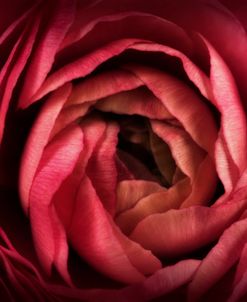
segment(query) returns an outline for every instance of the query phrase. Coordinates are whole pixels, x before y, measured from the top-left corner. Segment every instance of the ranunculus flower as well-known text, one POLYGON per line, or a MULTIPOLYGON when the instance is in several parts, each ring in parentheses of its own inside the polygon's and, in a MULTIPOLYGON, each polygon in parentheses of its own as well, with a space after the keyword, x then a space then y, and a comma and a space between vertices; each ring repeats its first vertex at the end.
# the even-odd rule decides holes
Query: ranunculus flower
POLYGON ((148 301, 159 298, 163 301, 245 301, 247 297, 247 151, 246 111, 247 85, 247 37, 246 32, 247 6, 244 1, 191 0, 187 1, 171 0, 119 0, 79 1, 71 0, 11 1, 0 3, 0 65, 0 129, 1 147, 0 151, 1 211, 0 251, 1 263, 0 289, 5 301, 148 301))

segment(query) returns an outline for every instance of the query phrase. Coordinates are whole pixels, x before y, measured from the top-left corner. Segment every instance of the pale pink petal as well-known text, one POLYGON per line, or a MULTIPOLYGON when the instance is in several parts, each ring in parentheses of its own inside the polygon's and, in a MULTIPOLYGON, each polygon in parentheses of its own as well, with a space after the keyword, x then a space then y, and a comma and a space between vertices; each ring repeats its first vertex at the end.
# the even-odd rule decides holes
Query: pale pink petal
POLYGON ((195 206, 184 209, 172 210, 162 214, 153 214, 141 221, 134 230, 130 236, 130 238, 140 243, 144 247, 151 250, 156 254, 171 257, 180 256, 203 246, 217 239, 220 234, 232 223, 238 218, 246 205, 245 201, 234 200, 234 201, 223 204, 216 207, 209 208, 201 206, 195 206))
POLYGON ((213 160, 210 155, 207 155, 203 161, 201 163, 198 168, 197 172, 193 181, 191 185, 192 187, 192 191, 190 195, 186 199, 181 206, 181 208, 186 207, 188 207, 194 205, 205 205, 209 204, 215 192, 216 186, 217 186, 218 178, 215 168, 215 165, 213 160))
MULTIPOLYGON (((182 180, 171 187, 166 191, 153 193, 144 197, 139 200, 132 207, 121 213, 115 218, 116 222, 124 233, 128 234, 132 232, 135 227, 144 219, 150 215, 158 213, 162 213, 167 211, 171 209, 178 208, 184 201, 190 193, 191 189, 189 178, 185 178, 187 179, 182 180)), ((145 233, 142 234, 145 236, 145 233)))
POLYGON ((247 219, 241 220, 235 223, 226 230, 221 237, 218 243, 213 247, 209 253, 204 259, 198 269, 189 287, 189 295, 190 301, 194 301, 203 296, 203 294, 223 276, 238 259, 243 248, 247 241, 247 219))
POLYGON ((57 117, 71 90, 71 85, 69 84, 62 87, 58 90, 47 100, 38 117, 27 140, 25 149, 23 153, 20 172, 20 176, 19 180, 20 184, 19 187, 22 205, 26 213, 28 212, 29 204, 29 193, 35 173, 42 155, 43 150, 48 142, 50 134, 57 117))
POLYGON ((39 165, 39 167, 33 182, 30 193, 30 216, 31 224, 36 251, 42 265, 47 273, 51 273, 51 267, 54 262, 58 270, 67 281, 70 282, 70 278, 67 271, 67 265, 68 249, 65 231, 64 228, 58 218, 53 206, 51 206, 52 197, 66 177, 73 171, 74 167, 82 148, 82 132, 79 126, 75 126, 67 129, 54 139, 45 149, 39 165))
POLYGON ((32 54, 30 63, 28 67, 26 76, 23 84, 19 102, 18 107, 23 108, 29 106, 30 104, 29 100, 33 95, 40 87, 48 74, 54 61, 55 56, 60 44, 69 28, 73 20, 74 15, 75 3, 73 0, 72 1, 60 0, 54 6, 50 4, 46 7, 44 2, 43 13, 48 13, 47 11, 48 9, 50 15, 48 21, 49 22, 42 27, 45 29, 38 41, 37 47, 34 53, 32 54), (32 82, 32 85, 30 85, 30 78, 32 82))
POLYGON ((123 180, 125 181, 118 182, 117 189, 117 204, 116 213, 117 215, 122 212, 132 207, 141 199, 151 194, 156 192, 165 191, 166 189, 155 182, 142 180, 123 180))
POLYGON ((95 107, 102 111, 108 112, 112 112, 118 114, 127 114, 131 115, 135 114, 140 115, 147 117, 151 119, 161 119, 172 118, 172 116, 166 109, 160 101, 160 100, 155 97, 152 93, 143 87, 133 90, 118 93, 98 101, 95 107))
POLYGON ((144 84, 136 77, 129 72, 124 70, 119 69, 117 70, 112 70, 104 72, 99 74, 93 75, 89 78, 84 80, 80 83, 74 86, 72 93, 67 102, 66 106, 81 104, 85 102, 94 101, 104 98, 123 91, 128 91, 139 87, 144 84))

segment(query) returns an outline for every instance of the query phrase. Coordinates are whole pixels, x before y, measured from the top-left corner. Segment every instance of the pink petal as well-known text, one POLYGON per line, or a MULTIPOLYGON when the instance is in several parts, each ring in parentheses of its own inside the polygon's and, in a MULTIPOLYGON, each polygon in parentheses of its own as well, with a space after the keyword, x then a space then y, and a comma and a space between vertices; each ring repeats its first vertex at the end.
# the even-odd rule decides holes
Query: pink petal
POLYGON ((53 64, 55 55, 59 46, 70 26, 73 20, 74 14, 74 8, 75 4, 73 0, 69 2, 65 0, 59 0, 54 7, 50 4, 46 7, 44 3, 43 13, 48 13, 47 10, 49 11, 49 18, 48 24, 42 25, 45 30, 42 34, 37 46, 35 53, 32 54, 31 62, 28 67, 26 77, 22 89, 19 102, 19 107, 24 108, 30 105, 29 100, 33 95, 40 87, 45 79, 53 64), (30 85, 30 78, 32 81, 32 85, 30 85))
POLYGON ((169 145, 173 156, 176 162, 178 167, 183 171, 183 173, 190 177, 193 181, 197 173, 198 167, 202 161, 205 156, 205 151, 200 148, 191 138, 189 134, 182 129, 169 124, 169 121, 165 122, 151 121, 151 126, 154 132, 163 140, 169 145))
POLYGON ((118 69, 120 70, 113 70, 94 75, 78 84, 73 87, 72 93, 66 105, 67 106, 79 104, 86 102, 96 101, 100 99, 104 98, 123 91, 128 91, 139 87, 144 84, 136 77, 129 72, 124 70, 118 69))
POLYGON ((168 112, 160 101, 149 91, 143 87, 134 90, 121 92, 105 98, 97 102, 96 106, 99 110, 107 112, 113 112, 117 114, 127 114, 131 115, 135 114, 144 116, 153 119, 161 119, 172 118, 172 115, 168 112))
POLYGON ((199 167, 198 168, 197 173, 191 185, 192 187, 192 191, 190 195, 186 199, 181 206, 181 208, 188 207, 194 205, 205 205, 209 203, 214 195, 218 180, 217 174, 215 169, 215 165, 213 159, 208 154, 201 163, 199 167))
POLYGON ((48 77, 34 96, 29 100, 29 104, 30 104, 38 100, 48 93, 56 89, 61 86, 65 83, 72 81, 74 79, 84 77, 89 74, 98 66, 109 59, 123 52, 130 46, 140 40, 133 39, 125 39, 123 40, 118 40, 106 45, 75 61, 61 68, 48 77))
POLYGON ((193 90, 177 79, 163 72, 148 67, 129 65, 124 68, 131 71, 144 82, 147 87, 152 91, 155 96, 161 100, 171 114, 181 123, 182 123, 185 129, 199 146, 212 154, 215 141, 217 137, 217 130, 215 122, 211 113, 207 107, 193 90), (205 129, 205 124, 207 124, 207 129, 205 129), (201 135, 202 131, 205 135, 201 135))
POLYGON ((117 188, 117 206, 116 213, 117 215, 122 212, 128 209, 133 207, 139 200, 153 193, 162 191, 166 191, 166 189, 158 184, 159 183, 149 181, 141 180, 126 180, 119 182, 117 188))
POLYGON ((82 148, 82 133, 78 125, 67 129, 58 136, 45 148, 38 170, 34 179, 30 193, 30 214, 31 224, 36 251, 43 266, 47 273, 51 273, 51 267, 53 262, 56 265, 58 270, 66 280, 70 281, 70 280, 67 270, 67 265, 68 249, 65 231, 55 211, 54 207, 50 205, 54 194, 57 190, 65 178, 72 172, 82 148))
POLYGON ((79 158, 73 171, 69 176, 62 184, 53 197, 53 203, 60 218, 66 230, 70 230, 70 225, 72 221, 75 203, 77 193, 79 189, 81 180, 84 176, 85 172, 88 162, 94 151, 98 143, 103 139, 106 126, 105 122, 103 120, 96 118, 87 118, 82 122, 80 126, 82 130, 83 134, 83 143, 84 145, 79 158))
POLYGON ((201 247, 215 240, 234 220, 238 218, 246 205, 245 201, 234 200, 234 201, 223 204, 216 207, 209 208, 201 206, 195 206, 184 209, 172 210, 162 214, 153 214, 141 221, 136 227, 130 236, 130 238, 140 243, 144 247, 151 250, 156 254, 171 257, 182 255, 201 247))
POLYGON ((19 188, 21 197, 22 205, 26 213, 28 212, 29 204, 29 193, 35 173, 42 155, 43 150, 47 143, 54 124, 59 113, 69 94, 71 90, 71 86, 72 85, 68 84, 55 92, 46 102, 40 113, 40 114, 36 121, 28 138, 25 149, 23 155, 21 165, 19 182, 20 182, 19 188))
POLYGON ((174 265, 163 268, 158 271, 144 281, 140 283, 129 286, 119 290, 115 289, 110 290, 104 289, 80 290, 73 290, 59 286, 50 286, 48 287, 50 291, 55 293, 59 296, 64 297, 69 297, 75 299, 82 299, 89 301, 106 302, 110 301, 129 302, 142 302, 149 301, 167 294, 175 290, 191 281, 195 272, 201 262, 197 260, 183 260, 174 265))
POLYGON ((246 119, 243 108, 241 104, 236 85, 233 77, 229 69, 220 56, 206 40, 205 42, 210 53, 211 71, 210 79, 217 106, 221 113, 221 128, 220 137, 216 144, 216 161, 218 173, 224 184, 226 189, 227 190, 234 186, 246 166, 246 155, 245 153, 247 141, 246 132, 246 119), (229 174, 230 181, 225 176, 229 174), (224 163, 224 157, 226 156, 226 163, 224 163), (226 153, 226 155, 222 155, 222 151, 226 153))
MULTIPOLYGON (((132 207, 121 213, 115 218, 116 222, 122 230, 123 232, 127 234, 131 233, 136 226, 138 227, 138 223, 141 223, 141 221, 153 214, 159 213, 163 213, 171 209, 178 208, 183 202, 190 193, 191 191, 191 187, 188 178, 187 178, 177 183, 166 191, 162 191, 158 192, 145 196, 139 200, 132 207)), ((145 233, 142 234, 145 236, 145 233)))
POLYGON ((103 140, 101 140, 95 149, 89 161, 87 166, 86 173, 91 180, 94 187, 106 210, 107 210, 112 214, 115 212, 116 202, 117 173, 115 160, 116 146, 118 142, 118 138, 119 126, 115 123, 108 123, 103 140))
MULTIPOLYGON (((139 272, 129 258, 116 235, 109 217, 95 191, 89 178, 86 175, 81 182, 79 191, 77 197, 72 223, 70 228, 69 237, 72 245, 79 254, 100 271, 106 274, 112 278, 123 282, 130 283, 143 281, 145 278, 142 273, 139 272)), ((150 256, 146 258, 150 266, 153 261, 157 264, 157 259, 151 254, 146 254, 150 256)))
POLYGON ((221 237, 219 241, 202 262, 197 271, 189 287, 189 293, 190 301, 194 301, 203 296, 204 293, 223 276, 238 259, 243 248, 247 240, 247 219, 240 221, 235 223, 226 230, 221 237))

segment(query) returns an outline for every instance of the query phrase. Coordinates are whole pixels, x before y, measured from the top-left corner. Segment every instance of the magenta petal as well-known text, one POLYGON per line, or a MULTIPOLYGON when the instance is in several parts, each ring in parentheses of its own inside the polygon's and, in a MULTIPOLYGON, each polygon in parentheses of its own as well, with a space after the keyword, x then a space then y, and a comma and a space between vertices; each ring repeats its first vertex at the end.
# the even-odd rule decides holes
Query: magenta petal
POLYGON ((54 263, 58 270, 67 281, 71 280, 67 271, 67 265, 68 249, 66 236, 64 228, 56 213, 54 206, 51 203, 53 196, 65 178, 73 171, 74 167, 82 148, 82 132, 79 126, 74 126, 64 131, 51 142, 45 149, 37 172, 32 185, 30 193, 30 214, 31 224, 36 251, 40 261, 47 273, 50 273, 52 264, 54 263))
POLYGON ((199 267, 189 287, 189 296, 192 302, 203 296, 203 294, 223 276, 238 259, 243 248, 247 241, 247 219, 236 222, 232 225, 224 232, 219 241, 211 250, 199 267))
POLYGON ((184 209, 172 210, 162 214, 154 214, 141 221, 136 227, 130 236, 130 238, 138 242, 146 248, 151 250, 156 254, 172 257, 182 255, 202 246, 217 239, 220 234, 233 222, 238 218, 246 205, 245 201, 234 200, 225 204, 209 208, 201 206, 195 206, 184 209))
POLYGON ((28 212, 29 204, 29 193, 35 173, 42 155, 43 150, 47 143, 54 124, 59 113, 69 94, 71 90, 71 85, 69 84, 62 87, 58 90, 48 99, 35 123, 29 136, 26 145, 22 158, 19 181, 20 183, 20 193, 21 197, 22 205, 26 213, 28 212))

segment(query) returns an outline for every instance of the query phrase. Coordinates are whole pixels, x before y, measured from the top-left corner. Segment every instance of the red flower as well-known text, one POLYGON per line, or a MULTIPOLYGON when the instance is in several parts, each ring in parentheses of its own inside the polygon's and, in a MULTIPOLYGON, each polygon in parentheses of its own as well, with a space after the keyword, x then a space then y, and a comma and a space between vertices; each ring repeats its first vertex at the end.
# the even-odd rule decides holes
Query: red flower
POLYGON ((247 7, 243 1, 170 1, 109 0, 91 1, 56 0, 31 2, 10 1, 1 5, 0 48, 1 56, 0 95, 0 176, 4 194, 1 223, 3 243, 0 248, 4 276, 0 281, 6 299, 44 300, 147 301, 158 298, 174 301, 221 299, 220 301, 238 301, 247 294, 246 283, 247 232, 246 151, 247 138, 245 108, 247 68, 245 57, 247 49, 246 21, 247 7), (85 263, 104 277, 99 282, 91 281, 89 288, 85 283, 85 263), (30 227, 32 234, 31 244, 36 252, 29 253, 14 231, 28 233, 30 227), (10 198, 8 190, 18 190, 23 210, 29 221, 24 220, 16 202, 18 197, 10 198), (13 211, 18 211, 18 220, 13 219, 13 211), (12 240, 16 249, 11 245, 7 236, 12 240))

